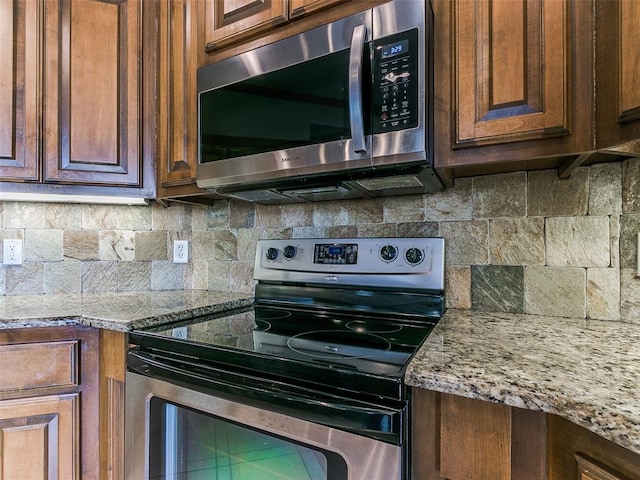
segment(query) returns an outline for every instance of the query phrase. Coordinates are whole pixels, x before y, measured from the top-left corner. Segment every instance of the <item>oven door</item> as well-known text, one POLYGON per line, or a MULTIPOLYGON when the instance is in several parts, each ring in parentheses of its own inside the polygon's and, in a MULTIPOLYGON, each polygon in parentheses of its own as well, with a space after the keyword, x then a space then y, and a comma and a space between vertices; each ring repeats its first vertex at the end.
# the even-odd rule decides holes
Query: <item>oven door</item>
POLYGON ((126 479, 189 479, 204 478, 320 480, 386 480, 402 478, 402 458, 401 447, 323 425, 200 392, 155 378, 128 371, 126 381, 126 479))

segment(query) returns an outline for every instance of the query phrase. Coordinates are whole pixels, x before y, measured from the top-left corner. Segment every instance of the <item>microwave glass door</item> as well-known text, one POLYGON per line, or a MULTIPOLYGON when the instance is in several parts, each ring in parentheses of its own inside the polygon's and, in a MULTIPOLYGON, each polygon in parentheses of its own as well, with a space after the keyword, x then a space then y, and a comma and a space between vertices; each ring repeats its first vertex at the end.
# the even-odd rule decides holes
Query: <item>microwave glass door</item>
POLYGON ((158 397, 152 397, 149 407, 149 478, 168 480, 213 479, 256 480, 311 480, 346 479, 346 463, 339 455, 318 448, 300 444, 291 440, 229 421, 219 417, 170 402, 158 397))
MULTIPOLYGON (((245 80, 200 93, 201 162, 204 163, 267 152, 351 139, 348 83, 349 53, 346 49, 281 69, 252 77, 245 80)), ((365 111, 365 131, 367 130, 368 116, 365 111)))

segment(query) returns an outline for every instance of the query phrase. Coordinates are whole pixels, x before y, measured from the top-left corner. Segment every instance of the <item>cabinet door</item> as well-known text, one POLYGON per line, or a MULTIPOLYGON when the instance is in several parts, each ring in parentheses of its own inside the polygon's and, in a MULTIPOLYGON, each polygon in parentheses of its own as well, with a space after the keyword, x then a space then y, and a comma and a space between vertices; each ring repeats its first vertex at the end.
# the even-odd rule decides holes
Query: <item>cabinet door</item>
POLYGON ((38 397, 0 401, 0 471, 3 479, 80 479, 79 404, 78 394, 38 397))
POLYGON ((200 2, 196 0, 161 0, 159 7, 159 98, 158 116, 159 162, 158 197, 196 193, 200 191, 195 185, 197 158, 197 96, 196 75, 198 56, 198 39, 197 30, 199 7, 200 2))
POLYGON ((348 0, 290 0, 290 18, 293 19, 312 13, 348 0))
POLYGON ((266 31, 288 20, 288 0, 205 0, 205 50, 208 52, 232 43, 240 41, 257 33, 266 31))
POLYGON ((591 2, 564 0, 525 0, 517 2, 509 0, 457 0, 433 3, 435 25, 434 34, 434 134, 434 160, 436 168, 443 174, 478 174, 557 166, 559 157, 591 151, 595 148, 594 135, 593 35, 594 23, 591 2))
POLYGON ((0 71, 0 179, 36 181, 40 178, 37 150, 38 120, 38 80, 40 72, 38 65, 38 49, 41 38, 38 28, 39 11, 41 3, 35 0, 0 0, 0 41, 3 46, 0 50, 0 63, 3 67, 0 71))
MULTIPOLYGON (((640 144, 640 57, 637 50, 640 43, 640 3, 636 0, 620 0, 616 2, 597 2, 597 30, 596 34, 597 44, 597 66, 596 73, 598 122, 597 126, 598 146, 604 148, 631 141, 640 144)), ((640 145, 636 145, 633 151, 636 153, 640 152, 640 145)))
POLYGON ((49 0, 45 2, 44 82, 44 142, 45 182, 90 184, 108 186, 141 186, 141 153, 140 116, 141 84, 140 80, 141 44, 141 12, 142 4, 140 0, 49 0))

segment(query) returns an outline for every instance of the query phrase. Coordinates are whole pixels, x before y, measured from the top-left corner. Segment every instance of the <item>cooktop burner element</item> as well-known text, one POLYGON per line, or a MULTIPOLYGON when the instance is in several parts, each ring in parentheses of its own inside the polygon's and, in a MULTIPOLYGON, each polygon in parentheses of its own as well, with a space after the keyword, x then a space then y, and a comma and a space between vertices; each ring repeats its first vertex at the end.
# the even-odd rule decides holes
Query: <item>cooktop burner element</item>
POLYGON ((382 354, 391 348, 391 343, 382 337, 371 334, 348 331, 322 330, 303 333, 295 335, 288 339, 287 346, 295 352, 315 358, 326 359, 362 359, 374 357, 382 354))
POLYGON ((398 324, 391 321, 387 322, 374 322, 362 320, 354 320, 356 321, 351 321, 346 324, 346 327, 351 330, 358 332, 369 333, 392 333, 400 331, 402 328, 402 326, 398 324))

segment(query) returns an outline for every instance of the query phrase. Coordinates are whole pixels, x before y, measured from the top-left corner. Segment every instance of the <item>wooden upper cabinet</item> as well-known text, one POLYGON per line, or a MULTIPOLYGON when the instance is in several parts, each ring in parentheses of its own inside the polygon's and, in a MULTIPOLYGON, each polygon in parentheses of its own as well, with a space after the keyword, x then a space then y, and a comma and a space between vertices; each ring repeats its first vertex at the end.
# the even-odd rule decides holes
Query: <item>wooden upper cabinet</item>
MULTIPOLYGON (((596 50, 597 62, 596 74, 598 125, 598 147, 605 148, 631 141, 640 142, 640 55, 637 50, 640 43, 640 3, 636 0, 620 0, 616 2, 596 2, 597 12, 596 50)), ((636 146, 635 152, 640 154, 640 147, 636 146)))
POLYGON ((197 96, 196 75, 198 55, 198 17, 202 2, 198 0, 161 0, 159 7, 159 65, 158 138, 159 142, 158 163, 158 196, 162 197, 201 192, 195 185, 197 158, 197 96))
POLYGON ((290 18, 292 19, 296 18, 325 9, 326 8, 348 0, 290 0, 290 18))
POLYGON ((288 0, 207 0, 205 4, 205 16, 204 29, 206 51, 210 51, 242 40, 258 33, 267 31, 277 25, 288 21, 288 0))
POLYGON ((569 68, 568 19, 567 2, 555 0, 548 1, 532 0, 515 2, 511 0, 464 0, 454 3, 454 42, 453 59, 456 76, 454 80, 456 104, 454 148, 570 134, 570 115, 568 101, 569 68))
POLYGON ((568 0, 455 0, 432 2, 434 13, 434 98, 435 166, 445 177, 459 173, 472 174, 530 168, 532 159, 568 155, 594 149, 593 133, 595 96, 593 82, 593 36, 594 24, 591 2, 568 0))
POLYGON ((107 186, 140 186, 142 177, 141 136, 141 16, 142 2, 138 0, 49 0, 44 3, 45 14, 43 118, 44 124, 43 152, 45 167, 45 181, 51 182, 91 184, 107 186))
POLYGON ((0 179, 35 181, 40 179, 39 162, 37 146, 38 124, 38 79, 40 74, 37 55, 41 35, 38 30, 38 15, 39 3, 33 0, 0 0, 0 41, 3 46, 0 50, 0 63, 3 67, 0 72, 0 179))

